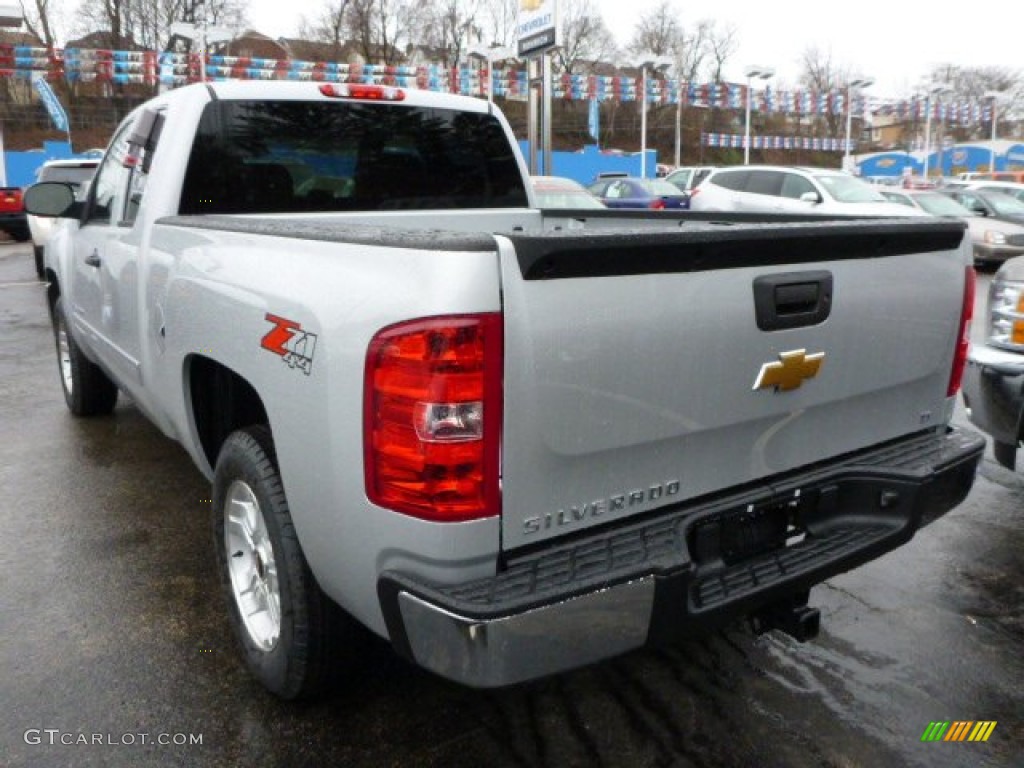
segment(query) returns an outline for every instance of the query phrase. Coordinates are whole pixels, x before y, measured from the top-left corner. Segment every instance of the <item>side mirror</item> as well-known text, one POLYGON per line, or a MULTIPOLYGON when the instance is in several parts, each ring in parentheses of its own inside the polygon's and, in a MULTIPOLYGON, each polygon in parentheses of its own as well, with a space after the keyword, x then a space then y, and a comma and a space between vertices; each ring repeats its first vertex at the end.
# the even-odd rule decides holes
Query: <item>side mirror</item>
POLYGON ((814 191, 810 191, 801 194, 799 199, 804 202, 818 204, 822 202, 820 195, 814 191))
POLYGON ((971 210, 975 213, 981 216, 988 216, 989 214, 985 207, 980 205, 971 206, 971 210))
POLYGON ((46 217, 79 218, 82 210, 82 203, 76 201, 74 188, 70 184, 62 182, 41 182, 27 187, 23 197, 25 211, 33 215, 46 217))

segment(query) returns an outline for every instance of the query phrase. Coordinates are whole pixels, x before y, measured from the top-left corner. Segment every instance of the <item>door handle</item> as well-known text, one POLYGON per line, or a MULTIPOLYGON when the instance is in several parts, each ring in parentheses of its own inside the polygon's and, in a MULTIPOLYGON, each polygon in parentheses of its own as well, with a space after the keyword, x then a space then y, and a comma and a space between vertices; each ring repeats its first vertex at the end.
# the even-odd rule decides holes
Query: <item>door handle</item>
POLYGON ((812 326, 824 322, 830 315, 833 291, 833 275, 826 270, 783 273, 758 277, 752 282, 755 305, 755 317, 758 328, 763 331, 771 331, 812 326))
POLYGON ((97 268, 101 266, 101 260, 99 255, 98 250, 94 249, 94 251, 88 256, 84 260, 85 264, 97 268))

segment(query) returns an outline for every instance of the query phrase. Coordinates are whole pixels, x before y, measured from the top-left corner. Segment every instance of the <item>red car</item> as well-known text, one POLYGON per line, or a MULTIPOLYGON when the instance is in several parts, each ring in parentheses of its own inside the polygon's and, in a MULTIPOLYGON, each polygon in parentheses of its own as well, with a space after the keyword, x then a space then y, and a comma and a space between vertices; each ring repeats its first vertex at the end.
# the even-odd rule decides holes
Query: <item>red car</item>
POLYGON ((16 241, 23 242, 29 239, 30 235, 22 199, 22 190, 17 187, 0 187, 0 229, 16 241))

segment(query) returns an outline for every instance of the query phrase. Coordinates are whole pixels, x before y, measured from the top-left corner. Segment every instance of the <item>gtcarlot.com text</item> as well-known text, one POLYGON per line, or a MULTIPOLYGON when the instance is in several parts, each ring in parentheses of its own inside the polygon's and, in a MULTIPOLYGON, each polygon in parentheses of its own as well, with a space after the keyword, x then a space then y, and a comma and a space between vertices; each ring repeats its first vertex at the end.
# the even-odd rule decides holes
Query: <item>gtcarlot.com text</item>
POLYGON ((152 733, 144 732, 116 734, 112 733, 93 733, 66 731, 52 728, 31 728, 26 730, 23 735, 24 742, 29 745, 98 746, 129 746, 144 745, 177 746, 199 746, 203 744, 203 734, 183 733, 152 733))

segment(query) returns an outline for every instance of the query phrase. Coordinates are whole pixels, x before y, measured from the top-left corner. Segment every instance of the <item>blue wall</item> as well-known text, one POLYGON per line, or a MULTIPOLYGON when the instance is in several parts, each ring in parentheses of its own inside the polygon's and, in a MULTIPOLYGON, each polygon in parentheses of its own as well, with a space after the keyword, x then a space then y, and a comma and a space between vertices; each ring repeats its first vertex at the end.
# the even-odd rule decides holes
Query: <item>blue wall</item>
POLYGON ((91 157, 95 155, 77 155, 72 152, 71 145, 65 141, 45 141, 43 148, 34 150, 5 152, 4 157, 6 168, 7 186, 13 186, 24 187, 35 182, 37 169, 46 161, 56 159, 64 159, 82 157, 91 157))
MULTIPOLYGON (((928 156, 929 176, 938 175, 941 160, 941 175, 950 176, 969 171, 988 171, 991 158, 990 150, 986 147, 972 144, 959 144, 941 152, 941 157, 937 150, 928 156)), ((924 171, 924 152, 910 153, 902 151, 895 151, 875 154, 865 157, 858 164, 858 170, 861 176, 901 176, 905 167, 910 167, 912 175, 922 175, 924 171)), ((1024 145, 1016 144, 1009 147, 1005 154, 996 154, 995 170, 1024 169, 1024 145)))
MULTIPOLYGON (((553 171, 546 174, 542 169, 538 175, 556 175, 570 178, 587 185, 601 172, 624 172, 632 176, 639 176, 641 171, 641 159, 639 153, 626 154, 606 153, 594 145, 590 145, 577 152, 552 152, 553 171)), ((71 152, 71 146, 65 141, 46 141, 43 149, 20 152, 5 152, 8 185, 23 187, 35 182, 35 172, 46 160, 79 157, 71 152)), ((647 149, 646 176, 653 179, 656 175, 657 161, 657 150, 647 149)), ((529 154, 529 143, 520 140, 520 148, 528 162, 529 154)), ((543 165, 542 153, 538 153, 538 164, 543 165)))
MULTIPOLYGON (((538 152, 538 175, 555 175, 573 179, 584 185, 589 184, 601 172, 624 172, 632 176, 641 176, 641 158, 639 153, 628 154, 606 153, 594 145, 589 145, 576 152, 552 152, 552 170, 549 174, 543 170, 543 153, 538 152)), ((647 149, 646 176, 653 179, 656 175, 657 161, 657 150, 647 149)), ((529 163, 529 142, 519 141, 520 149, 529 163)))

